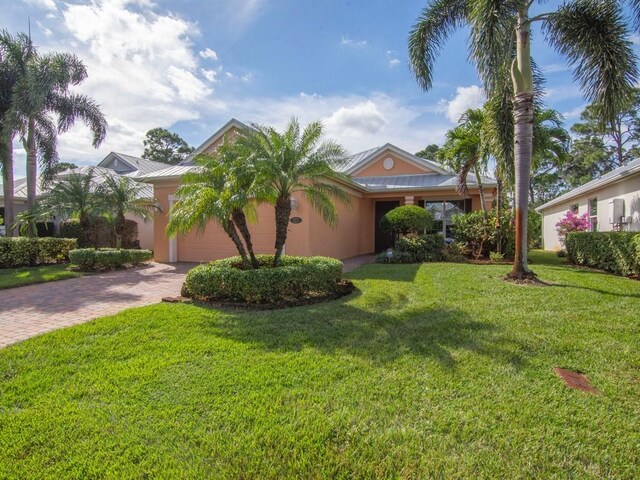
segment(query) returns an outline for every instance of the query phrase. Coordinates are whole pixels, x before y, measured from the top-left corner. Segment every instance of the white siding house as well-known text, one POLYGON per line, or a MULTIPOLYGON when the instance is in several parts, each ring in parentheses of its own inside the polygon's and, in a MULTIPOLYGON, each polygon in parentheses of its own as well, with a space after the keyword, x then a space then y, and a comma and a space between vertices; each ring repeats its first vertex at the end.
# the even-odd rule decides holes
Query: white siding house
POLYGON ((556 223, 565 215, 567 211, 572 210, 580 215, 588 212, 595 231, 640 231, 640 158, 630 163, 570 191, 535 209, 543 215, 543 249, 548 250, 557 250, 561 248, 556 229, 556 223))

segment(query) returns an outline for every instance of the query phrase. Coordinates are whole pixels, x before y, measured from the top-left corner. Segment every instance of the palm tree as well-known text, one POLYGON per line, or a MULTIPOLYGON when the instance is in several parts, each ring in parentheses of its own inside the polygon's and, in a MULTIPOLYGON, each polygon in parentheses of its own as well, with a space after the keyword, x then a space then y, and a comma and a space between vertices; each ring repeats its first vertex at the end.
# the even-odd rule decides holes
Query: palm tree
POLYGON ((293 117, 282 134, 271 127, 254 125, 240 133, 236 141, 243 150, 251 153, 251 162, 256 166, 257 178, 256 184, 260 186, 260 196, 275 205, 275 217, 276 231, 274 265, 279 266, 286 240, 291 211, 291 198, 297 192, 301 192, 316 211, 320 213, 326 223, 334 227, 339 220, 333 198, 348 205, 349 201, 348 194, 339 186, 339 182, 349 182, 348 176, 336 171, 347 162, 346 152, 342 146, 330 140, 321 142, 323 134, 323 124, 318 121, 310 123, 301 132, 300 123, 293 117))
POLYGON ((40 205, 42 209, 50 211, 52 214, 56 214, 67 218, 78 218, 80 224, 83 228, 87 228, 91 217, 104 213, 102 204, 99 200, 95 193, 97 186, 96 176, 94 169, 89 169, 87 173, 72 173, 60 179, 54 185, 48 193, 44 195, 36 205, 40 205))
POLYGON ((149 185, 138 182, 131 178, 110 173, 105 173, 95 192, 98 204, 105 213, 109 216, 114 227, 117 248, 122 248, 122 238, 126 230, 126 214, 131 214, 139 217, 146 221, 152 219, 154 213, 160 210, 156 201, 144 197, 148 194, 149 185))
MULTIPOLYGON (((590 102, 596 102, 602 106, 600 113, 603 122, 611 122, 627 102, 638 76, 636 62, 620 4, 613 0, 570 0, 553 11, 529 17, 529 12, 535 2, 542 5, 544 1, 524 0, 503 1, 487 0, 432 0, 424 10, 410 33, 409 52, 411 67, 418 82, 424 90, 431 89, 435 59, 443 44, 454 30, 463 25, 470 26, 470 58, 475 64, 489 98, 504 84, 506 70, 510 67, 513 92, 512 105, 514 130, 515 196, 516 218, 516 250, 513 270, 509 276, 519 279, 532 276, 527 263, 527 210, 533 142, 534 91, 536 84, 532 65, 530 40, 532 23, 541 23, 544 38, 561 54, 565 56, 574 71, 574 76, 590 102)), ((640 1, 630 2, 637 20, 640 20, 640 1)))
POLYGON ((89 128, 93 136, 92 145, 97 148, 105 138, 107 123, 97 104, 86 96, 70 92, 70 87, 79 85, 87 78, 87 72, 85 66, 75 55, 66 53, 50 53, 41 55, 32 44, 30 37, 24 34, 12 35, 3 30, 0 34, 0 43, 18 75, 13 91, 11 108, 5 116, 13 131, 19 134, 26 152, 27 204, 30 208, 36 201, 37 169, 38 159, 44 167, 44 178, 50 180, 52 176, 52 171, 58 161, 57 146, 57 134, 65 132, 71 128, 77 120, 83 121, 89 128))
MULTIPOLYGON (((243 223, 238 211, 251 211, 250 205, 241 206, 242 202, 239 198, 245 197, 246 193, 236 191, 237 179, 232 178, 235 170, 229 167, 230 161, 225 161, 230 155, 226 141, 218 150, 215 155, 206 154, 198 155, 195 160, 198 168, 183 175, 181 186, 175 191, 178 199, 169 212, 169 221, 166 231, 169 236, 187 233, 195 228, 201 233, 211 221, 218 223, 229 237, 237 249, 245 268, 251 268, 251 264, 245 247, 238 232, 239 228, 234 219, 243 223)), ((249 248, 253 251, 248 228, 246 228, 245 240, 249 248)), ((257 262, 252 252, 251 257, 254 268, 258 267, 257 262)))
POLYGON ((466 196, 468 192, 467 178, 470 171, 474 173, 479 191, 482 211, 486 216, 487 210, 484 197, 484 190, 481 175, 486 173, 490 155, 489 145, 487 140, 485 114, 483 109, 469 109, 464 112, 457 127, 448 131, 446 135, 446 141, 437 154, 438 158, 444 166, 457 173, 457 184, 456 189, 460 195, 466 196))
POLYGON ((534 183, 536 179, 561 166, 568 160, 569 152, 569 147, 571 140, 570 135, 564 127, 562 116, 555 110, 551 109, 537 110, 534 115, 532 161, 532 169, 534 173, 530 183, 530 201, 532 205, 535 201, 534 190, 534 183))

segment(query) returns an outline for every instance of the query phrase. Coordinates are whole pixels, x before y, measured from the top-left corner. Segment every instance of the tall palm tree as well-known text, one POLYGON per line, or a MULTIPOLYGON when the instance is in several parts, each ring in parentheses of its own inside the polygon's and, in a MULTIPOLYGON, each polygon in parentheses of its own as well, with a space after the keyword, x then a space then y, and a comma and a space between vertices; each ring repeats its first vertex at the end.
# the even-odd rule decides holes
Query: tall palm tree
POLYGON ((487 210, 484 195, 482 176, 487 170, 490 156, 489 143, 487 139, 485 113, 482 108, 466 110, 463 114, 458 126, 447 132, 445 142, 438 152, 438 158, 444 166, 457 173, 457 184, 456 189, 460 195, 468 195, 467 177, 470 172, 474 173, 479 191, 482 211, 486 216, 487 210))
POLYGON ((278 132, 272 127, 253 125, 241 133, 235 141, 246 151, 252 152, 251 161, 256 167, 258 178, 256 184, 260 186, 260 195, 274 205, 276 230, 274 265, 278 266, 284 249, 292 207, 291 198, 297 192, 301 192, 313 208, 320 213, 326 223, 334 227, 338 221, 337 210, 333 200, 348 204, 350 199, 344 189, 339 186, 339 182, 349 182, 348 177, 337 170, 346 163, 348 158, 343 147, 330 140, 322 142, 323 126, 318 120, 309 124, 302 131, 298 119, 292 118, 283 132, 278 132))
MULTIPOLYGON (((215 155, 206 154, 198 155, 195 160, 198 168, 182 176, 182 185, 175 191, 178 199, 169 212, 169 221, 166 231, 169 236, 187 233, 195 228, 198 232, 202 232, 210 222, 217 222, 229 237, 238 251, 244 265, 247 269, 252 266, 238 230, 246 229, 245 240, 249 248, 253 251, 250 235, 246 226, 239 228, 235 221, 247 223, 243 212, 241 220, 238 210, 251 212, 252 208, 249 203, 241 207, 246 193, 236 190, 237 179, 233 177, 236 169, 229 168, 229 162, 222 159, 233 155, 228 151, 226 141, 218 150, 215 155)), ((254 269, 257 267, 257 262, 252 252, 251 257, 254 269)))
MULTIPOLYGON (((515 195, 516 219, 516 249, 513 270, 509 276, 519 279, 533 276, 527 264, 527 210, 533 142, 533 125, 535 82, 531 56, 531 24, 541 23, 543 36, 558 52, 566 57, 581 88, 590 102, 596 102, 601 105, 602 122, 612 122, 616 114, 627 102, 638 75, 635 56, 632 50, 627 27, 619 2, 612 0, 569 0, 553 11, 530 16, 530 9, 536 4, 545 5, 543 0, 432 0, 424 10, 410 33, 409 52, 411 66, 418 83, 426 90, 431 89, 435 59, 444 43, 454 30, 464 25, 470 26, 469 55, 475 66, 490 98, 504 81, 506 72, 510 68, 513 93, 512 103, 514 131, 515 195)), ((630 2, 637 20, 640 20, 640 1, 630 2)))
POLYGON ((139 217, 146 221, 151 220, 155 212, 160 210, 156 201, 145 197, 149 190, 149 185, 138 182, 131 178, 110 173, 105 173, 95 192, 97 201, 101 208, 109 217, 113 225, 116 237, 116 247, 121 249, 122 239, 126 229, 126 214, 131 214, 139 217))
POLYGON ((3 30, 0 34, 0 45, 6 52, 18 75, 14 88, 11 107, 6 116, 8 122, 20 137, 26 152, 27 204, 30 208, 35 203, 37 182, 37 165, 39 159, 44 168, 44 179, 51 179, 53 167, 58 163, 57 144, 57 134, 65 132, 71 128, 77 120, 83 121, 89 128, 93 136, 92 145, 97 148, 105 138, 107 123, 97 104, 85 95, 71 93, 70 88, 78 85, 86 79, 87 73, 85 66, 75 55, 66 53, 56 53, 40 54, 33 45, 30 36, 23 34, 12 35, 3 30))

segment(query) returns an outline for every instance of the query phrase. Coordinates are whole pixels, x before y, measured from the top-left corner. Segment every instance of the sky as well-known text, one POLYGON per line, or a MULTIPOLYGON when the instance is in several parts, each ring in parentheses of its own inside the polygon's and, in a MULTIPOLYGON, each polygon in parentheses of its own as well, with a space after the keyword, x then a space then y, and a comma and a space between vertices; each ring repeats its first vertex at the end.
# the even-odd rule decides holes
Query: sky
MULTIPOLYGON (((353 153, 390 142, 413 153, 432 143, 441 143, 447 130, 454 127, 464 109, 483 105, 482 87, 466 53, 468 32, 463 29, 451 37, 435 65, 434 88, 425 93, 413 79, 407 60, 407 40, 409 31, 427 2, 423 0, 384 1, 380 0, 171 0, 2 0, 0 26, 14 33, 27 30, 30 17, 33 41, 43 51, 65 51, 75 53, 87 66, 89 77, 77 90, 97 100, 109 124, 106 140, 97 150, 92 147, 89 132, 81 123, 59 137, 60 160, 83 165, 96 164, 111 151, 140 156, 146 131, 159 125, 181 135, 190 145, 197 146, 231 118, 282 128, 293 115, 303 123, 319 119, 324 122, 328 137, 337 140, 353 153)), ((546 105, 563 113, 568 127, 575 122, 586 103, 573 79, 565 60, 544 43, 544 37, 534 30, 533 54, 546 76, 546 105)), ((16 177, 24 176, 24 150, 16 143, 16 177)), ((550 10, 560 2, 548 0, 539 9, 550 10)))

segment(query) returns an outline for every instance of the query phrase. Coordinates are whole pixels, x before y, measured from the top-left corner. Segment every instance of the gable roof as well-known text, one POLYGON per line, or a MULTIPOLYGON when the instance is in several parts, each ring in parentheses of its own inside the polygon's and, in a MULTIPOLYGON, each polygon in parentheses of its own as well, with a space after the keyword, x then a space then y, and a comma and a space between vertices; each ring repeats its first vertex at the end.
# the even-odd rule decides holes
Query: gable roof
POLYGON ((189 165, 193 165, 195 156, 203 152, 222 137, 226 133, 232 128, 242 129, 248 127, 247 125, 234 118, 230 120, 203 142, 200 146, 195 149, 193 153, 186 158, 186 159, 179 163, 180 166, 189 165))
POLYGON ((640 158, 639 158, 602 176, 572 190, 536 208, 537 212, 559 204, 602 187, 622 180, 630 175, 640 173, 640 158))
POLYGON ((391 151, 410 163, 423 168, 442 174, 448 175, 452 173, 443 168, 434 162, 417 156, 390 143, 385 144, 385 145, 364 151, 353 155, 347 165, 341 169, 344 173, 351 174, 365 167, 374 161, 376 157, 386 150, 391 151))
POLYGON ((135 177, 143 175, 166 168, 167 164, 137 157, 116 152, 110 152, 103 160, 98 163, 97 167, 103 167, 107 165, 115 159, 124 163, 130 167, 132 171, 126 174, 130 176, 135 177))

